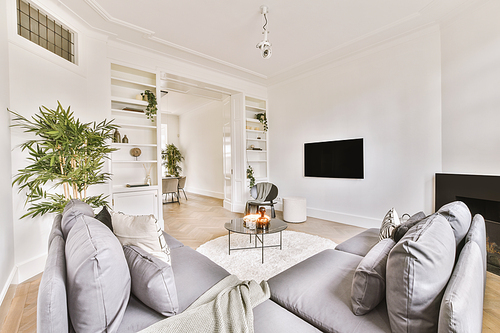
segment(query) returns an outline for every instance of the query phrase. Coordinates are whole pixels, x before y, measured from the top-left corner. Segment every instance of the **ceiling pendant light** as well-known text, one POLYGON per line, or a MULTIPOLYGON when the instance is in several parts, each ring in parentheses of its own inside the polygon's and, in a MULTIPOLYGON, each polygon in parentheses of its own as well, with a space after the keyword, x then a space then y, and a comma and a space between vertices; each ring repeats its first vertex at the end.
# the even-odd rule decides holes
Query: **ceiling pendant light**
POLYGON ((256 47, 260 49, 261 53, 261 56, 265 59, 267 59, 271 57, 272 53, 271 44, 268 40, 268 32, 266 28, 268 23, 267 19, 268 7, 264 5, 263 4, 260 8, 265 22, 263 26, 263 28, 264 40, 257 44, 256 47))

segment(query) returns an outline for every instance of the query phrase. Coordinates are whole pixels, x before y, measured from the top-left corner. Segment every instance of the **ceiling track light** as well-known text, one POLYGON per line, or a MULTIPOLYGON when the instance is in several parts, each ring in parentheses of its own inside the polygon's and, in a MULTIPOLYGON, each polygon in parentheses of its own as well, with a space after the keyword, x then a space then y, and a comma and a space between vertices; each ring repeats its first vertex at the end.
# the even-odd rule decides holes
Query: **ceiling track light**
POLYGON ((256 47, 260 49, 261 53, 261 56, 265 59, 271 58, 272 52, 271 44, 268 40, 268 33, 269 33, 267 29, 268 20, 267 19, 268 7, 264 5, 260 6, 261 12, 263 16, 264 21, 263 30, 262 34, 264 35, 264 40, 257 44, 256 47))

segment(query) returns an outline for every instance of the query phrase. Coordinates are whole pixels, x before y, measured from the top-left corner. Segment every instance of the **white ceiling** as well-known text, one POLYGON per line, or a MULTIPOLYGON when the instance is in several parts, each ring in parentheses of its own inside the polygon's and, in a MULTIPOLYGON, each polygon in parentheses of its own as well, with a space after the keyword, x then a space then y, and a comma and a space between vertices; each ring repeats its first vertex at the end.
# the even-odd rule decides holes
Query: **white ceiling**
POLYGON ((304 1, 282 0, 247 0, 243 1, 227 0, 208 1, 204 0, 184 0, 180 1, 162 0, 58 0, 94 29, 108 34, 110 38, 128 42, 219 69, 264 83, 269 80, 306 68, 308 63, 326 61, 344 49, 356 50, 428 25, 438 23, 478 0, 314 0, 304 1), (273 56, 268 59, 262 59, 256 44, 262 40, 262 16, 260 12, 260 5, 267 5, 269 9, 268 20, 269 40, 273 46, 273 56))

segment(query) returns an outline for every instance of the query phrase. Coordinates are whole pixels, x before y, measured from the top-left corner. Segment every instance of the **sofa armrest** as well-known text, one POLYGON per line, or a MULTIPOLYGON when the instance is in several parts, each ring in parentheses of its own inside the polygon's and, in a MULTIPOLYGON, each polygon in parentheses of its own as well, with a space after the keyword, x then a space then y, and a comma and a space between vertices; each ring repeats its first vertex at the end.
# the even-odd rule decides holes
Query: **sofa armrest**
POLYGON ((364 231, 337 245, 336 250, 345 252, 357 255, 364 257, 370 250, 373 246, 379 242, 379 228, 372 228, 364 231))

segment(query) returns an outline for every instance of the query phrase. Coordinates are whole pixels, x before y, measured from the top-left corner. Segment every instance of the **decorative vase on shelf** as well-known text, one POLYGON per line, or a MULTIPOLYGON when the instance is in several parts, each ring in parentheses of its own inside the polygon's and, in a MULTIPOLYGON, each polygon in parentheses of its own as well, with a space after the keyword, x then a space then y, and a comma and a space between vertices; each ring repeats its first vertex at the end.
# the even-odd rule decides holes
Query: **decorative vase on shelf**
POLYGON ((126 134, 125 136, 124 134, 123 140, 122 138, 122 143, 129 143, 129 141, 126 134))
POLYGON ((118 143, 122 142, 121 141, 121 137, 120 132, 116 129, 113 136, 113 142, 118 143))

